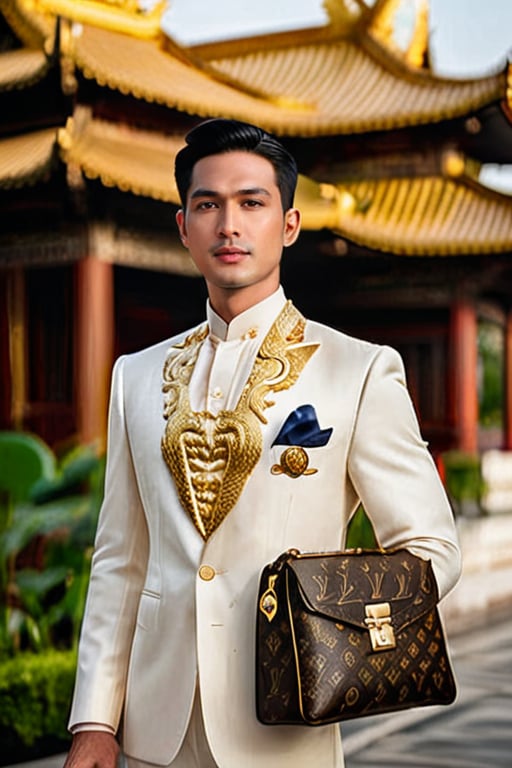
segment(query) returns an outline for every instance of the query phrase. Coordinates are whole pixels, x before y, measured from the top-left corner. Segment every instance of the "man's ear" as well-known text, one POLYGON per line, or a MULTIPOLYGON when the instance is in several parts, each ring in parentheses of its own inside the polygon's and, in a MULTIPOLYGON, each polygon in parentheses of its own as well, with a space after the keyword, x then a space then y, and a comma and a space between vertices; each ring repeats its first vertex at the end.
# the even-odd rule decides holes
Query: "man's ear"
POLYGON ((184 209, 180 208, 176 214, 176 221, 178 228, 181 240, 184 246, 188 248, 188 240, 186 232, 185 215, 184 209))
POLYGON ((284 225, 284 230, 283 243, 285 247, 292 245, 297 239, 300 233, 301 219, 300 211, 295 208, 290 208, 285 212, 284 225))

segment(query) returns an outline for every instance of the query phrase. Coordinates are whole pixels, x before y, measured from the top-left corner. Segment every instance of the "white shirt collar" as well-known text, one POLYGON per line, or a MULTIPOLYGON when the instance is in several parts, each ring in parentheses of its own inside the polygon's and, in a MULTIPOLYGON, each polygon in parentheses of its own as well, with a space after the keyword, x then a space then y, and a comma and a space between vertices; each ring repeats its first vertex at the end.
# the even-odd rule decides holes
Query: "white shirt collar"
POLYGON ((228 341, 251 338, 258 336, 265 335, 270 328, 273 322, 287 301, 281 285, 273 294, 238 315, 228 324, 214 311, 208 299, 206 310, 208 323, 210 331, 210 336, 222 341, 228 341))

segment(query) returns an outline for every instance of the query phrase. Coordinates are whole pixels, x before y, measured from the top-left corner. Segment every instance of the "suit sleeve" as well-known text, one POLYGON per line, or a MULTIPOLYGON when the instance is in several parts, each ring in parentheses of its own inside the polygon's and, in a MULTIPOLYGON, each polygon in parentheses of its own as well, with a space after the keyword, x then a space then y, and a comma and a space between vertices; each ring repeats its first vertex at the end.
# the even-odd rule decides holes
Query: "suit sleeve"
POLYGON ((124 357, 114 366, 109 413, 108 448, 104 499, 98 522, 89 589, 80 640, 76 681, 69 726, 90 722, 103 724, 117 730, 124 700, 128 661, 135 624, 139 598, 145 576, 148 554, 147 528, 134 470, 127 433, 124 410, 124 357))
POLYGON ((382 347, 372 361, 362 391, 352 434, 348 463, 351 480, 372 523, 380 545, 387 548, 405 547, 422 557, 431 560, 438 585, 440 596, 444 596, 455 584, 460 574, 460 554, 452 511, 431 455, 421 436, 413 405, 406 387, 403 363, 397 352, 388 347, 382 347))

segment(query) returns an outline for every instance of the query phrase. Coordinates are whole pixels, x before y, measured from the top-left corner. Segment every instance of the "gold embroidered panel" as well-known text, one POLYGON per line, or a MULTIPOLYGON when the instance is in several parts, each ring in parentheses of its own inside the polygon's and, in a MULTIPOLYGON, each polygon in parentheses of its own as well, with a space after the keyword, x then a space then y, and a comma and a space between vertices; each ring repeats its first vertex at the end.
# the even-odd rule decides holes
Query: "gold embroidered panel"
POLYGON ((275 404, 268 396, 293 386, 318 345, 303 343, 305 320, 289 301, 272 326, 259 349, 250 375, 234 410, 223 410, 216 416, 207 411, 194 411, 190 408, 188 385, 202 344, 208 333, 207 327, 203 327, 189 336, 182 345, 174 347, 165 363, 163 374, 165 401, 164 417, 167 421, 162 443, 162 453, 175 482, 180 501, 205 541, 220 524, 237 503, 248 479, 261 457, 263 441, 261 425, 267 423, 263 412, 275 404))

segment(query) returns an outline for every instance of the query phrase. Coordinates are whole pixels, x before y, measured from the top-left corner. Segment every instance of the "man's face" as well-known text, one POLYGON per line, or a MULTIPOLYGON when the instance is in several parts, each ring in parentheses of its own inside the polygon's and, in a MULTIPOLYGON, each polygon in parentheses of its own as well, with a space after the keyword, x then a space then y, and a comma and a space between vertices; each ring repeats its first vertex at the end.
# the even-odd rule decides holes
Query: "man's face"
POLYGON ((185 211, 180 210, 176 217, 183 244, 187 247, 194 262, 205 279, 213 305, 234 292, 242 291, 248 307, 276 291, 279 284, 282 249, 296 240, 300 226, 300 216, 295 208, 284 213, 273 166, 267 159, 249 152, 234 151, 206 157, 197 162, 194 168, 185 211))

